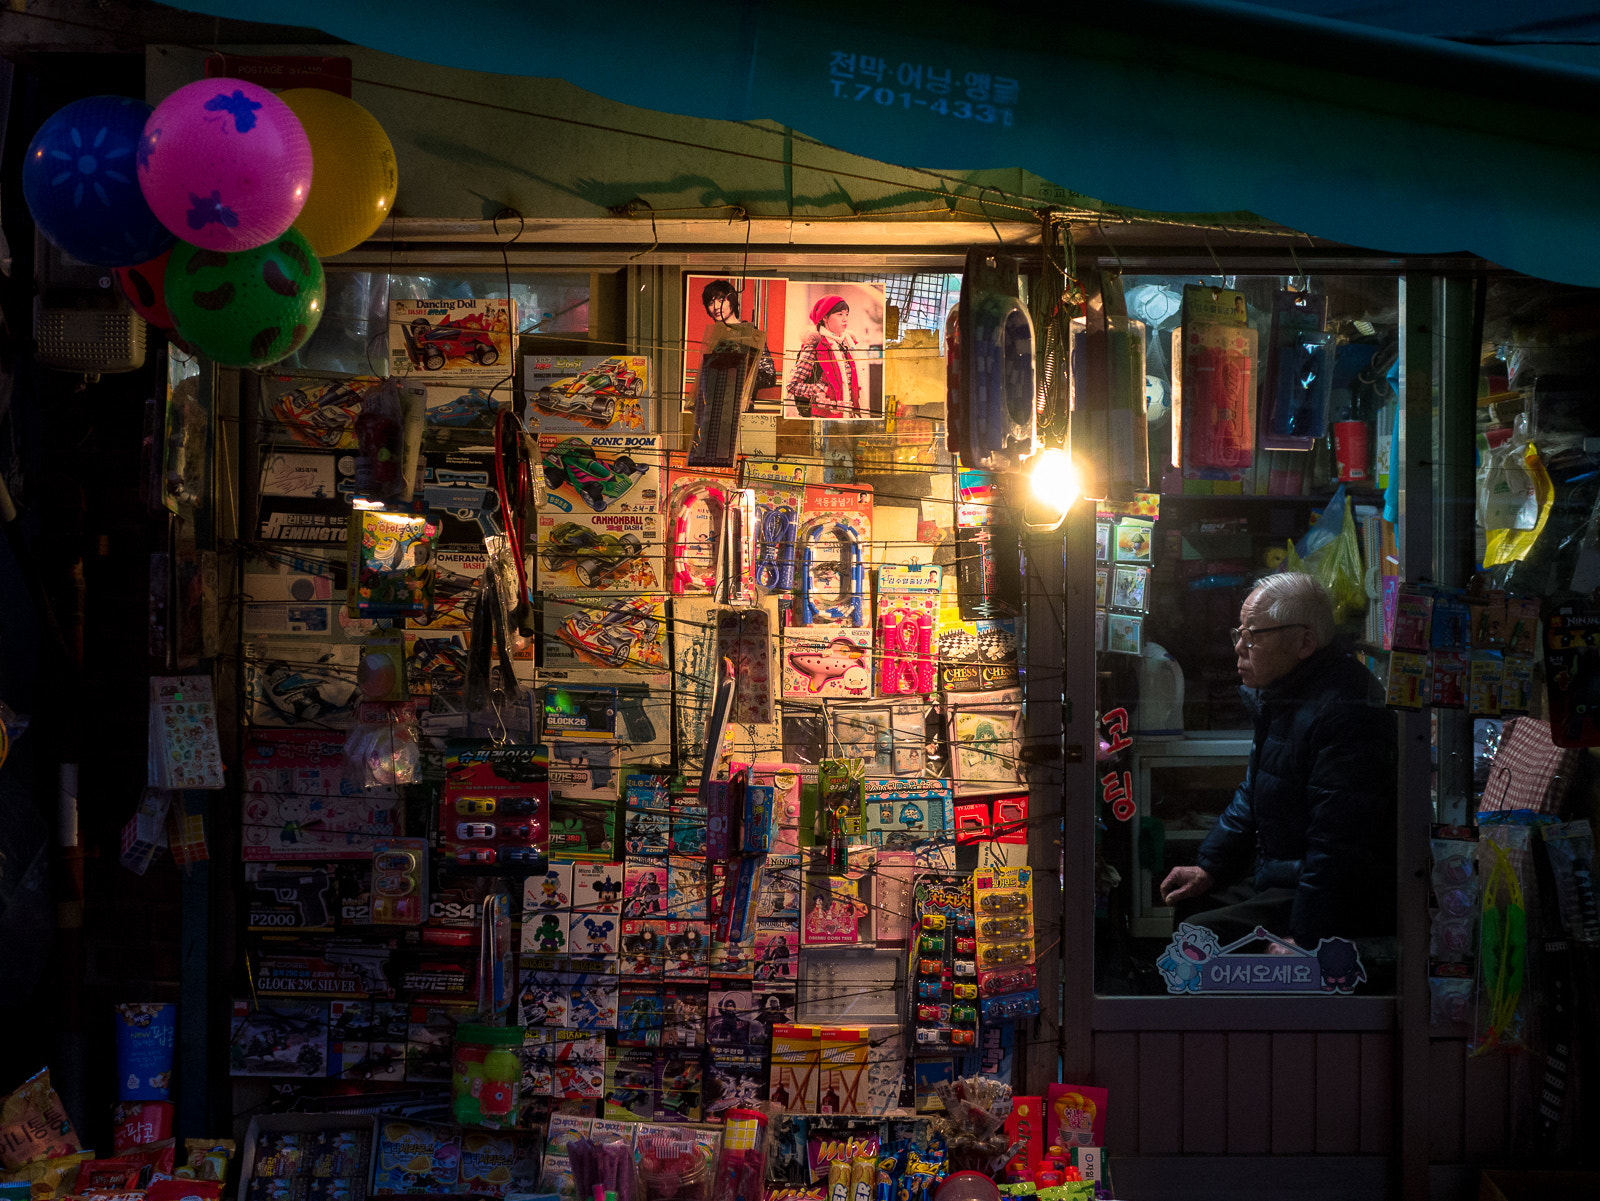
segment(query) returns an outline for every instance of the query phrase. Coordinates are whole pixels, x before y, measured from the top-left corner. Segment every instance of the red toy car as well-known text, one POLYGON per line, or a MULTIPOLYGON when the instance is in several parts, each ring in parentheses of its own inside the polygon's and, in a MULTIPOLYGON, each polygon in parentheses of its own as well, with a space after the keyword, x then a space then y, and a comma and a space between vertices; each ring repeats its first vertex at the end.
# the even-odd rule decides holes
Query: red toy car
POLYGON ((409 357, 414 365, 430 371, 439 371, 449 359, 466 358, 481 366, 490 366, 498 360, 500 352, 491 333, 465 324, 457 324, 447 317, 434 326, 420 316, 404 329, 409 357))

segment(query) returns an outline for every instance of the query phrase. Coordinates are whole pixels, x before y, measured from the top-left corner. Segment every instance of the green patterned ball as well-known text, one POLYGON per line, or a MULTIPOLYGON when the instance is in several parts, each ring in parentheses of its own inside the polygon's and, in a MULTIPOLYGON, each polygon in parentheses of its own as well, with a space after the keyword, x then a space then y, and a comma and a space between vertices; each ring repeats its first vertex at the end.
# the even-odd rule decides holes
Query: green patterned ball
POLYGON ((324 308, 325 282, 322 265, 303 235, 294 228, 260 247, 229 254, 179 242, 172 253, 165 279, 166 297, 178 334, 204 356, 225 367, 257 368, 278 362, 302 345, 316 328, 324 308))

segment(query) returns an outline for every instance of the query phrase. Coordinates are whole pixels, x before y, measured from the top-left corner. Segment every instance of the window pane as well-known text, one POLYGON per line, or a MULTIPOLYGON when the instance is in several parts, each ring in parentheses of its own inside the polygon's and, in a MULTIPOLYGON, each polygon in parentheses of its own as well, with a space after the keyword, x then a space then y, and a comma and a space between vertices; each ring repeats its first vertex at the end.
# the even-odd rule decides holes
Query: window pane
POLYGON ((1110 755, 1099 766, 1096 991, 1111 995, 1170 995, 1196 960, 1173 946, 1180 922, 1203 923, 1217 938, 1190 956, 1278 953, 1321 993, 1315 941, 1348 937, 1362 956, 1365 996, 1394 990, 1395 722, 1383 700, 1382 605, 1369 602, 1368 584, 1399 570, 1383 505, 1397 401, 1398 287, 1391 277, 1321 277, 1298 295, 1282 276, 1184 278, 1143 275, 1120 279, 1127 317, 1074 337, 1072 380, 1075 413, 1135 414, 1133 427, 1146 437, 1153 505, 1099 503, 1104 552, 1096 567, 1098 706, 1110 755), (1345 527, 1342 507, 1312 536, 1318 517, 1340 486, 1350 502, 1352 559, 1333 577, 1336 624, 1331 641, 1286 617, 1252 612, 1242 656, 1228 632, 1241 624, 1241 606, 1265 577, 1312 553, 1317 540, 1345 527), (1308 752, 1323 726, 1296 727, 1285 719, 1298 705, 1348 704, 1364 750, 1346 733, 1308 752), (1257 727, 1254 698, 1240 687, 1256 676, 1272 700, 1262 719, 1280 744, 1268 770, 1243 789, 1257 727), (1337 900, 1321 919, 1307 919, 1310 893, 1330 881, 1337 900), (1117 354, 1143 348, 1144 376, 1118 370, 1117 354), (1312 809, 1306 795, 1327 784, 1336 804, 1312 809), (1186 879, 1198 890, 1176 904, 1164 895, 1186 879), (1312 947, 1290 946, 1297 931, 1309 931, 1312 947))
MULTIPOLYGON (((384 375, 387 356, 387 313, 390 299, 475 298, 506 296, 506 276, 503 272, 395 274, 333 269, 327 273, 327 295, 323 321, 301 350, 278 366, 279 370, 355 375, 384 375)), ((517 301, 519 332, 584 337, 589 333, 589 274, 511 275, 511 295, 517 301)))

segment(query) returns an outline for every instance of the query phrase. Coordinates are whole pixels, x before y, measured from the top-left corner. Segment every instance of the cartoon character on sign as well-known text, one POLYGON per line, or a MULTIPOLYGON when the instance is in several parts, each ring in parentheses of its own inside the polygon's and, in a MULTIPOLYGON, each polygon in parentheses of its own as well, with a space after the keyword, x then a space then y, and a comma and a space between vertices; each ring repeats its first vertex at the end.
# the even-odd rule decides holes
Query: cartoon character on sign
POLYGON ((588 946, 588 953, 592 955, 604 955, 610 952, 610 934, 615 924, 611 921, 597 922, 592 918, 585 918, 582 924, 588 946))
POLYGON ((540 903, 541 908, 561 908, 566 900, 565 895, 560 893, 559 888, 561 877, 559 873, 552 871, 547 873, 546 877, 541 886, 544 898, 540 903))
POLYGON ((1358 984, 1366 981, 1367 977, 1356 946, 1348 940, 1339 938, 1322 939, 1315 950, 1321 976, 1321 987, 1324 992, 1334 992, 1347 995, 1353 992, 1358 984))
POLYGON ((1202 986, 1201 972, 1204 964, 1221 951, 1213 932, 1208 928, 1182 923, 1169 946, 1156 963, 1170 993, 1199 993, 1202 986))

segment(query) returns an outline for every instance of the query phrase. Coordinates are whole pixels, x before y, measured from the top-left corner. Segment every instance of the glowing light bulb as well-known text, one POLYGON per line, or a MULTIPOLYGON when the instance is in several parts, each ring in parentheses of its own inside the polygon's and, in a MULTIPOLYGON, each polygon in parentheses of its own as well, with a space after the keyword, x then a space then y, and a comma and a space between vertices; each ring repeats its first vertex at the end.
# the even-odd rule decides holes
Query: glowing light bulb
POLYGON ((1047 448, 1038 455, 1030 468, 1030 486, 1033 497, 1053 512, 1064 514, 1079 497, 1081 488, 1080 476, 1070 457, 1061 449, 1047 448))

